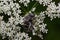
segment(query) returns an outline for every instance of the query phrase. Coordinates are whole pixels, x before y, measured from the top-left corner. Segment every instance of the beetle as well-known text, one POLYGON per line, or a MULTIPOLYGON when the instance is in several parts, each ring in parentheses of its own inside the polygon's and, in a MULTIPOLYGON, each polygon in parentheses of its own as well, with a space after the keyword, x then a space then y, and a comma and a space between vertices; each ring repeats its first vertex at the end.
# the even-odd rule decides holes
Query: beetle
POLYGON ((30 13, 23 18, 23 21, 24 19, 23 24, 24 22, 23 27, 26 32, 30 32, 34 29, 33 26, 33 21, 35 17, 35 14, 31 13, 30 13))

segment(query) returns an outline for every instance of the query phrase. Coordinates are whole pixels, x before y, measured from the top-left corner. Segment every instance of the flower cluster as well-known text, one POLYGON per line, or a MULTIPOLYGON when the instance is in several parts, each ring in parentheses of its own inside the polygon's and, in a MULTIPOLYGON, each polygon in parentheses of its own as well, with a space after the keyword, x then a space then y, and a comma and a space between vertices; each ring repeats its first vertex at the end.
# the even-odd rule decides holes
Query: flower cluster
POLYGON ((51 18, 52 21, 52 19, 57 17, 60 18, 60 4, 59 2, 57 7, 55 4, 55 2, 51 2, 49 6, 48 4, 47 10, 45 11, 46 15, 49 15, 47 16, 51 18))
POLYGON ((22 23, 23 19, 22 21, 23 17, 18 14, 21 14, 20 5, 17 3, 12 2, 16 0, 0 0, 1 1, 0 4, 0 14, 2 14, 10 16, 11 17, 7 19, 9 19, 7 23, 3 20, 3 17, 6 17, 4 16, 0 16, 0 34, 2 35, 2 39, 6 38, 7 35, 8 37, 8 39, 11 40, 24 40, 22 39, 27 40, 31 40, 31 36, 30 38, 27 33, 23 32, 22 34, 20 31, 21 27, 19 26, 17 26, 17 25, 22 23))
MULTIPOLYGON (((9 40, 31 40, 33 38, 29 36, 29 34, 23 31, 22 33, 21 30, 23 28, 21 26, 23 24, 24 20, 23 19, 25 18, 25 15, 26 15, 30 13, 34 14, 35 13, 34 11, 38 8, 34 7, 27 14, 24 15, 23 17, 22 15, 19 15, 22 14, 22 10, 20 8, 23 8, 21 7, 20 2, 21 4, 24 4, 25 7, 28 7, 28 3, 30 3, 30 0, 18 0, 19 1, 19 3, 18 2, 16 2, 17 0, 0 0, 0 14, 4 14, 0 16, 0 33, 2 35, 2 39, 6 38, 7 35, 9 40), (11 17, 8 17, 8 21, 6 22, 3 20, 5 16, 4 15, 7 15, 11 17)), ((43 36, 42 33, 47 33, 48 29, 46 29, 47 24, 44 23, 44 19, 47 17, 45 15, 48 15, 48 17, 50 17, 52 21, 52 19, 57 17, 60 18, 60 3, 58 3, 58 6, 55 5, 55 2, 52 2, 52 0, 35 0, 38 1, 40 3, 40 5, 43 4, 44 6, 47 6, 47 8, 46 11, 40 12, 39 15, 35 14, 35 19, 33 21, 34 24, 32 25, 33 29, 31 30, 33 34, 33 35, 36 35, 39 36, 40 38, 43 39, 43 36), (41 33, 41 32, 43 32, 41 33)), ((25 26, 23 25, 24 28, 28 25, 25 26)), ((31 25, 29 29, 31 29, 31 25)), ((34 0, 31 0, 34 1, 34 0)), ((28 17, 29 18, 29 16, 28 17)), ((29 22, 28 22, 29 23, 29 22)), ((30 22, 31 23, 31 22, 30 22)), ((29 24, 30 25, 30 24, 29 24)), ((29 26, 28 27, 29 27, 29 26)))
POLYGON ((37 1, 41 4, 43 4, 45 6, 51 4, 49 3, 53 1, 51 0, 35 0, 37 1))
POLYGON ((38 15, 35 15, 36 18, 35 23, 33 26, 34 27, 33 34, 34 35, 38 35, 42 40, 43 38, 43 34, 42 36, 41 32, 46 33, 47 33, 48 29, 46 29, 47 24, 45 24, 43 23, 45 16, 44 12, 42 12, 38 15))
POLYGON ((19 3, 23 3, 25 5, 23 6, 27 6, 27 4, 31 1, 29 0, 19 0, 19 3))

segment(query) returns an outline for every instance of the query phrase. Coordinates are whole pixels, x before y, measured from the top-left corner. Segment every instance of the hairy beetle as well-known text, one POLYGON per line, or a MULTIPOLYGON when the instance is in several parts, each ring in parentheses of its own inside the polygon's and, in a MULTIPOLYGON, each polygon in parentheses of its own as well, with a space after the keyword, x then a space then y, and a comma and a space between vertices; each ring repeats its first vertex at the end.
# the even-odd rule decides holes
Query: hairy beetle
POLYGON ((30 13, 23 18, 24 22, 23 20, 24 25, 23 23, 24 26, 23 27, 26 32, 31 32, 33 29, 33 21, 35 17, 36 16, 32 13, 30 13))

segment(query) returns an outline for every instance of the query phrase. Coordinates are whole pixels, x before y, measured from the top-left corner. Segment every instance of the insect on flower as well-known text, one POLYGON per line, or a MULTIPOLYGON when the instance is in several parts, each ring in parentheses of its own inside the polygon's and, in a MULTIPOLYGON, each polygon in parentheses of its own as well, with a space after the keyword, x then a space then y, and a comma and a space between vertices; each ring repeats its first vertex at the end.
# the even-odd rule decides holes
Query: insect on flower
POLYGON ((23 21, 24 25, 23 23, 24 26, 23 27, 26 32, 31 32, 33 29, 33 20, 35 19, 35 15, 33 13, 29 13, 29 14, 25 16, 23 20, 25 21, 23 21))

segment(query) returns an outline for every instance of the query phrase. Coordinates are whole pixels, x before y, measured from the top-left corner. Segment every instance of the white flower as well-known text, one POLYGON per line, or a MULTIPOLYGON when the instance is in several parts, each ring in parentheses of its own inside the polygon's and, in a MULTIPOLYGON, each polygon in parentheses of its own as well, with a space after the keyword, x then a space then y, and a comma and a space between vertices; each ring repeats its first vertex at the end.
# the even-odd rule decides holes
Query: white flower
MULTIPOLYGON (((7 19, 9 19, 7 23, 3 22, 5 21, 1 19, 3 19, 3 16, 0 16, 0 33, 4 39, 7 35, 9 39, 10 40, 22 40, 24 37, 24 40, 31 40, 31 37, 28 36, 30 35, 24 32, 19 31, 21 30, 21 27, 17 25, 19 24, 23 25, 23 20, 24 22, 23 18, 26 16, 21 17, 23 16, 19 15, 23 12, 22 11, 20 8, 23 8, 19 5, 21 4, 18 4, 21 3, 25 4, 23 5, 27 7, 28 7, 28 3, 30 3, 30 0, 19 0, 19 1, 20 2, 18 3, 14 2, 12 1, 16 1, 18 0, 0 0, 0 13, 6 14, 11 17, 7 19), (2 3, 2 1, 3 1, 3 2, 2 3), (9 2, 9 3, 8 4, 8 2, 9 2)), ((44 23, 44 20, 46 16, 44 15, 49 15, 47 16, 51 18, 51 20, 57 17, 60 18, 60 3, 58 3, 58 7, 55 3, 56 2, 52 2, 52 0, 36 0, 37 1, 41 4, 39 5, 43 4, 43 6, 47 6, 47 7, 46 11, 40 12, 39 15, 37 15, 35 14, 34 24, 33 27, 34 29, 32 31, 33 35, 37 35, 38 36, 42 39, 43 39, 43 36, 41 32, 46 33, 47 33, 48 29, 46 29, 47 24, 44 23)), ((33 7, 27 14, 34 12, 36 9, 36 7, 33 7)), ((31 0, 33 1, 35 0, 33 0, 31 0)))
POLYGON ((36 7, 32 8, 31 12, 32 10, 34 12, 36 8, 34 8, 36 7))
POLYGON ((50 2, 53 0, 35 0, 40 2, 38 3, 45 5, 43 6, 50 4, 50 2))
POLYGON ((24 6, 28 6, 26 5, 31 1, 29 0, 20 0, 19 2, 24 4, 24 6))

